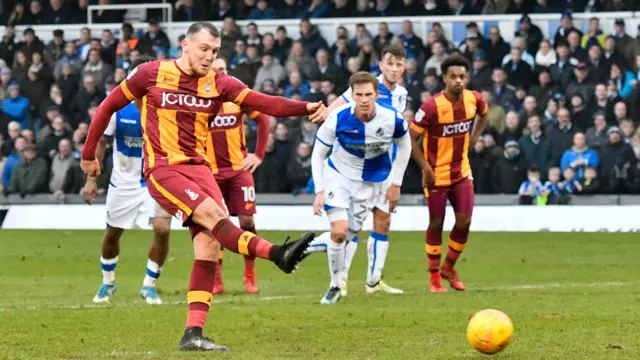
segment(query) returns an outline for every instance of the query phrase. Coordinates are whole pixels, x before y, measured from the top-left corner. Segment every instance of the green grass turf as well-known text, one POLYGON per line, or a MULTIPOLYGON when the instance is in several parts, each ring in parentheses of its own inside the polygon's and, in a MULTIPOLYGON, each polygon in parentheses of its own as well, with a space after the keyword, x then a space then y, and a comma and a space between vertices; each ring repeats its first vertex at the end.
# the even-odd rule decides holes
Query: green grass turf
MULTIPOLYGON (((138 293, 144 273, 150 233, 139 231, 124 233, 117 273, 119 289, 111 305, 93 306, 91 300, 101 281, 98 259, 101 231, 7 231, 0 232, 0 359, 390 359, 479 359, 487 357, 468 347, 465 335, 467 320, 474 312, 487 308, 501 309, 511 317, 515 326, 514 342, 494 359, 640 359, 640 327, 639 236, 635 234, 536 233, 532 234, 474 233, 458 267, 459 273, 470 289, 464 293, 431 294, 427 292, 427 276, 423 233, 392 233, 385 277, 388 283, 407 291, 404 296, 364 295, 366 242, 362 241, 351 271, 350 295, 335 306, 322 306, 318 303, 328 284, 327 255, 317 254, 308 259, 294 275, 283 275, 272 265, 260 260, 257 267, 261 295, 251 296, 242 294, 242 257, 227 253, 224 272, 227 294, 216 298, 205 332, 233 350, 228 355, 184 353, 175 351, 185 322, 186 289, 193 255, 187 232, 174 232, 170 256, 158 285, 166 305, 153 307, 144 304, 138 293)), ((266 237, 278 242, 284 237, 283 233, 265 232, 266 237)))

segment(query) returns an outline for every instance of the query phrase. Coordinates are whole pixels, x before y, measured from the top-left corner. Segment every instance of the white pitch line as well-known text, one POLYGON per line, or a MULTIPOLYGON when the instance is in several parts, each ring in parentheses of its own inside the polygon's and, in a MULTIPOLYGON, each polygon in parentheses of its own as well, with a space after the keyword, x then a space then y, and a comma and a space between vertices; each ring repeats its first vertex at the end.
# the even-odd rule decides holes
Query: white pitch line
MULTIPOLYGON (((515 291, 520 290, 550 289, 563 288, 611 287, 625 286, 634 284, 634 282, 595 282, 593 283, 559 283, 537 284, 510 285, 490 287, 474 287, 472 283, 468 288, 470 292, 478 291, 479 292, 488 291, 511 290, 515 291)), ((0 308, 0 312, 23 311, 62 310, 106 309, 109 308, 130 308, 143 306, 143 301, 129 302, 110 304, 96 304, 68 305, 44 304, 40 306, 29 306, 5 308, 0 308)), ((214 298, 213 303, 218 304, 238 302, 255 302, 312 298, 320 296, 319 294, 307 294, 301 295, 266 296, 262 297, 221 297, 214 298)), ((175 300, 177 301, 168 301, 156 306, 170 306, 187 305, 186 301, 175 300)), ((364 295, 357 293, 349 296, 350 297, 364 295)), ((410 291, 404 294, 411 295, 410 291)))

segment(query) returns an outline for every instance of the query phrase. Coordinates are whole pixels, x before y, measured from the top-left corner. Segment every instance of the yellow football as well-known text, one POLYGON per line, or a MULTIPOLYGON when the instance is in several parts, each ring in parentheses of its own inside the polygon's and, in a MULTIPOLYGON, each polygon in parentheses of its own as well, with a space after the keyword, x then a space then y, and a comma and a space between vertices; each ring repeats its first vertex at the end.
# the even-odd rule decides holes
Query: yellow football
POLYGON ((514 331, 512 322, 506 314, 498 310, 488 309, 475 313, 469 322, 467 329, 467 337, 469 344, 477 350, 485 354, 494 354, 503 350, 510 342, 514 331))

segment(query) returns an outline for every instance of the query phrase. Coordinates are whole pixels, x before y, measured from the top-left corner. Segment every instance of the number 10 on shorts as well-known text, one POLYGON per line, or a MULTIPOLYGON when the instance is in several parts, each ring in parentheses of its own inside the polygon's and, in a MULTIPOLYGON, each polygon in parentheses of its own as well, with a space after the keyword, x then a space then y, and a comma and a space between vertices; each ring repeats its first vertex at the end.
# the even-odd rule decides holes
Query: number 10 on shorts
POLYGON ((244 197, 244 201, 247 202, 255 202, 255 188, 252 186, 244 186, 246 187, 241 187, 242 192, 243 190, 244 197))

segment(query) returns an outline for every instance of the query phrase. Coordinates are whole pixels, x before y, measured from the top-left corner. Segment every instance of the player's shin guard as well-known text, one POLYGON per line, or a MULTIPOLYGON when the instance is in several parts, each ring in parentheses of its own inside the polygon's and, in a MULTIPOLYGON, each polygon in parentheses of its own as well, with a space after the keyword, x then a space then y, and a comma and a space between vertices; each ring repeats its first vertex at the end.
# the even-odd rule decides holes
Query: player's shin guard
POLYGON ((155 284, 161 273, 162 269, 157 263, 150 259, 148 259, 146 270, 146 274, 143 283, 143 287, 155 287, 155 284))
POLYGON ((451 231, 448 246, 448 250, 446 256, 445 263, 442 267, 452 268, 454 267, 461 253, 465 247, 467 242, 469 231, 469 225, 461 227, 454 226, 453 230, 451 231))
MULTIPOLYGON (((255 268, 255 258, 257 257, 250 255, 245 255, 244 257, 245 269, 245 275, 250 274, 254 274, 255 268)), ((255 227, 256 226, 252 226, 250 227, 243 227, 242 230, 255 234, 257 234, 255 227)))
POLYGON ((196 327, 203 328, 206 322, 208 312, 212 302, 212 290, 214 285, 217 262, 201 260, 195 260, 192 270, 187 297, 189 311, 188 312, 186 327, 187 329, 196 327))
POLYGON ((438 272, 440 268, 441 258, 442 231, 441 229, 432 227, 431 226, 427 229, 426 236, 426 249, 428 268, 430 273, 434 273, 438 272))
POLYGON ((331 281, 330 288, 339 287, 342 279, 342 271, 344 267, 345 253, 344 254, 345 246, 344 242, 340 243, 335 243, 334 241, 330 241, 327 250, 329 266, 331 281))
POLYGON ((354 257, 357 250, 359 238, 355 235, 358 233, 349 229, 347 235, 347 243, 345 247, 345 257, 343 273, 343 279, 347 282, 350 268, 354 257))
POLYGON ((110 259, 106 259, 103 257, 100 258, 101 268, 103 276, 103 284, 113 285, 115 282, 115 271, 117 264, 118 260, 118 256, 110 259))
POLYGON ((367 242, 368 258, 368 262, 367 285, 374 286, 380 281, 383 268, 385 263, 389 245, 388 240, 388 235, 371 232, 367 242))
POLYGON ((219 241, 222 247, 233 252, 265 259, 274 260, 270 258, 274 245, 251 232, 243 230, 233 224, 230 220, 225 218, 218 222, 211 232, 213 237, 219 241))

